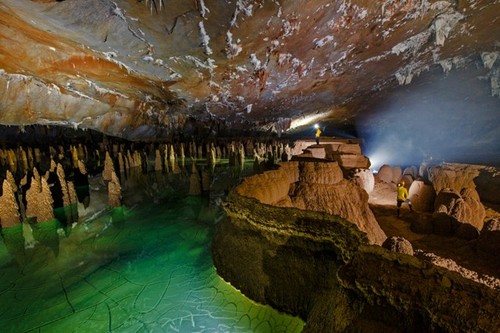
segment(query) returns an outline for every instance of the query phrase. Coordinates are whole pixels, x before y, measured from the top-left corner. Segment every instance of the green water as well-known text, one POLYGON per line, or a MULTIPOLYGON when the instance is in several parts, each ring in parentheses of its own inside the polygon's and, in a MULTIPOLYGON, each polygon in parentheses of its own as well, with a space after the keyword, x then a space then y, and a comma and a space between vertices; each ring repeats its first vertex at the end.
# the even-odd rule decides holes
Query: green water
POLYGON ((72 228, 63 229, 57 221, 33 225, 32 236, 26 237, 26 226, 2 230, 2 239, 0 243, 0 332, 271 332, 300 332, 304 326, 302 321, 251 301, 217 275, 211 259, 210 245, 216 224, 222 213, 207 198, 180 196, 182 191, 177 191, 177 200, 149 200, 129 207, 100 211, 95 216, 87 217, 72 228))

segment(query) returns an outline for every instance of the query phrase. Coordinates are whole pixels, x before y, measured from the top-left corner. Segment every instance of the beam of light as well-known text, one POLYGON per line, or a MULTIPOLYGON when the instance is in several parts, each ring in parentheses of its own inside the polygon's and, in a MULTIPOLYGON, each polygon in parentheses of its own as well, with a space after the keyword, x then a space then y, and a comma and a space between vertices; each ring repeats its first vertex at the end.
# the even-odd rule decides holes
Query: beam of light
POLYGON ((324 119, 328 119, 328 117, 331 117, 334 112, 334 110, 328 110, 330 111, 323 112, 319 112, 315 114, 311 115, 304 116, 296 119, 293 119, 290 126, 290 130, 296 129, 305 126, 309 126, 313 124, 317 123, 324 119))
POLYGON ((431 158, 436 161, 490 165, 496 166, 500 165, 500 99, 491 96, 488 81, 478 79, 479 74, 484 74, 484 69, 452 70, 444 79, 440 74, 432 73, 423 74, 409 86, 398 87, 386 98, 371 106, 371 110, 364 111, 357 124, 357 131, 363 139, 363 153, 371 158, 373 170, 384 164, 405 166, 418 165, 424 160, 431 158))

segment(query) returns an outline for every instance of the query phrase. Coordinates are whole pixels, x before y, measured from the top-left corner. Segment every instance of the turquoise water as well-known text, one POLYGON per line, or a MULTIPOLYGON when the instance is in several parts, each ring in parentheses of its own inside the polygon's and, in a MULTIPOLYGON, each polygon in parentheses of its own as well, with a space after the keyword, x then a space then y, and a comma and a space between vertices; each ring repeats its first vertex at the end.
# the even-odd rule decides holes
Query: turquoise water
MULTIPOLYGON (((217 220, 223 215, 211 197, 195 197, 185 196, 186 183, 190 177, 180 175, 175 179, 167 178, 161 188, 167 189, 162 196, 126 207, 96 211, 94 215, 81 218, 78 224, 65 229, 56 221, 32 225, 31 232, 27 226, 2 230, 2 239, 0 244, 0 332, 271 332, 301 332, 304 323, 296 318, 282 314, 272 308, 252 302, 218 276, 212 263, 210 247, 217 220), (181 188, 174 185, 181 177, 181 188)), ((129 188, 130 196, 139 196, 137 187, 129 188)), ((97 191, 90 198, 95 201, 100 196, 97 191)), ((146 190, 151 187, 147 181, 143 185, 146 190)))

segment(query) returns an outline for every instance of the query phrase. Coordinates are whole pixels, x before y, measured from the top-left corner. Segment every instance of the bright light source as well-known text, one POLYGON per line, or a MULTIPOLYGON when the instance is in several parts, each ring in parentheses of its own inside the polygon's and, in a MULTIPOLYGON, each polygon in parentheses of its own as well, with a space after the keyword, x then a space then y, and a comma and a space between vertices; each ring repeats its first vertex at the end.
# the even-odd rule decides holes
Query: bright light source
POLYGON ((316 124, 315 123, 314 128, 318 129, 319 128, 319 124, 316 124))

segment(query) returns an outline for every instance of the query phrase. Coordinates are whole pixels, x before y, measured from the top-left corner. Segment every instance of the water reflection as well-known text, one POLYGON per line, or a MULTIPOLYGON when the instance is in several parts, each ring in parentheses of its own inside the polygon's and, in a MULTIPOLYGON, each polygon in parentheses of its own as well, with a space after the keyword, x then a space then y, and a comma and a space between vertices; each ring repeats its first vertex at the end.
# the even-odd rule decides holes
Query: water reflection
POLYGON ((88 205, 78 203, 80 221, 72 227, 57 220, 2 229, 0 248, 0 320, 3 332, 265 332, 301 332, 303 324, 300 320, 281 314, 270 308, 253 303, 217 276, 210 256, 210 244, 217 220, 223 217, 218 205, 228 191, 244 174, 252 172, 252 161, 245 167, 213 166, 198 164, 194 167, 187 161, 170 167, 174 172, 131 172, 120 179, 123 190, 123 206, 111 209, 107 208, 105 187, 99 178, 90 178, 88 205), (187 195, 198 183, 201 195, 187 195))

